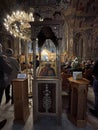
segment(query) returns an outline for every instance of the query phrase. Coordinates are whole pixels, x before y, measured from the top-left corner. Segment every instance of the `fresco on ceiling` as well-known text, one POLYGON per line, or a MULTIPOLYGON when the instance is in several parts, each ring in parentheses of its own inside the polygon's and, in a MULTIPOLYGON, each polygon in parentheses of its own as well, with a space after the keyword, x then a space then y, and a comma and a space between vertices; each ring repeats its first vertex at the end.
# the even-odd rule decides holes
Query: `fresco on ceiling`
POLYGON ((62 3, 70 3, 72 1, 70 0, 33 0, 32 3, 32 5, 50 5, 48 4, 54 5, 62 3))

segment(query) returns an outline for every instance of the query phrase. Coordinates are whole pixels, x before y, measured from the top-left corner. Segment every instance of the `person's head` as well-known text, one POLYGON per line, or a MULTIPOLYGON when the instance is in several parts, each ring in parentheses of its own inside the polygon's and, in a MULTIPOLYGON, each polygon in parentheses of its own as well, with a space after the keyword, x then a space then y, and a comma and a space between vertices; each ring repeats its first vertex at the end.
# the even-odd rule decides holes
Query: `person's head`
POLYGON ((38 57, 38 55, 36 55, 36 60, 38 57))
POLYGON ((7 56, 13 56, 13 50, 11 48, 7 48, 5 52, 7 56))

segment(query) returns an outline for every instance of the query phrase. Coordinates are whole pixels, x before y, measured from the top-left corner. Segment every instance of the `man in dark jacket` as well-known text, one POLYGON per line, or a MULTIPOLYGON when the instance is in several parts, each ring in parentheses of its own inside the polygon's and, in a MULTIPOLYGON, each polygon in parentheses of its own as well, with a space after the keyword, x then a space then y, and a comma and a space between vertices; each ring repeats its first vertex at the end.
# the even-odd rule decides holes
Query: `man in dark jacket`
MULTIPOLYGON (((5 79, 4 78, 4 74, 11 74, 12 69, 10 65, 8 63, 6 59, 6 56, 2 55, 2 46, 0 43, 0 103, 1 105, 3 93, 6 87, 5 79)), ((1 121, 0 122, 0 129, 3 128, 3 127, 5 124, 7 120, 5 119, 1 121)))
MULTIPOLYGON (((12 71, 11 75, 9 79, 9 82, 5 90, 6 102, 7 104, 10 100, 10 85, 13 79, 17 78, 17 74, 19 73, 19 68, 20 68, 19 64, 17 60, 13 55, 13 50, 11 48, 7 48, 5 52, 6 52, 7 59, 10 64, 12 67, 12 71)), ((14 101, 13 98, 13 84, 12 86, 12 94, 11 101, 12 99, 11 103, 12 105, 14 101)))
MULTIPOLYGON (((8 84, 5 82, 5 75, 6 75, 6 77, 9 77, 11 75, 12 69, 11 65, 8 63, 7 57, 5 55, 2 55, 2 53, 0 53, 0 105, 2 100, 3 93, 5 88, 7 87, 6 84, 8 84)), ((1 51, 0 51, 1 52, 1 51)))
POLYGON ((36 55, 36 68, 40 66, 39 65, 38 55, 36 55))
POLYGON ((98 60, 96 60, 96 61, 93 68, 93 73, 94 77, 93 86, 95 97, 95 102, 94 109, 91 109, 90 107, 90 112, 91 112, 93 116, 98 117, 98 60))

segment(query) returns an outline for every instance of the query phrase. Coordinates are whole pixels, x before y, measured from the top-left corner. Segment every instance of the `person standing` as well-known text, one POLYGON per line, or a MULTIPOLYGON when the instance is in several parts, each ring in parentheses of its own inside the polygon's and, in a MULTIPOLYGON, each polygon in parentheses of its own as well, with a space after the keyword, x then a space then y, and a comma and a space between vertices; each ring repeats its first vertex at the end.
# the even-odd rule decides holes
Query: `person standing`
MULTIPOLYGON (((6 102, 7 104, 10 100, 10 86, 13 79, 17 78, 17 75, 19 71, 20 66, 19 68, 19 64, 16 58, 14 57, 13 56, 13 50, 11 48, 7 48, 5 52, 8 60, 10 64, 12 67, 12 73, 11 74, 9 83, 5 90, 6 102)), ((13 100, 13 85, 12 88, 12 92, 11 103, 12 105, 14 101, 13 100)))
POLYGON ((92 72, 94 77, 93 86, 95 98, 95 102, 94 109, 91 108, 89 109, 92 115, 96 117, 98 117, 98 59, 97 59, 93 67, 93 68, 92 72))
POLYGON ((5 74, 7 78, 8 77, 9 78, 11 74, 12 70, 12 68, 8 61, 6 56, 2 54, 2 48, 0 44, 0 103, 1 105, 3 93, 6 87, 7 87, 6 84, 7 84, 5 80, 5 74))
MULTIPOLYGON (((0 43, 0 103, 1 105, 3 93, 6 87, 5 79, 4 75, 7 74, 9 77, 10 73, 11 75, 12 69, 10 65, 7 60, 6 55, 5 57, 2 53, 2 46, 0 43)), ((7 119, 3 119, 5 120, 1 120, 0 123, 0 129, 3 128, 7 121, 7 119)))
POLYGON ((36 68, 40 66, 39 65, 38 55, 36 55, 36 68))

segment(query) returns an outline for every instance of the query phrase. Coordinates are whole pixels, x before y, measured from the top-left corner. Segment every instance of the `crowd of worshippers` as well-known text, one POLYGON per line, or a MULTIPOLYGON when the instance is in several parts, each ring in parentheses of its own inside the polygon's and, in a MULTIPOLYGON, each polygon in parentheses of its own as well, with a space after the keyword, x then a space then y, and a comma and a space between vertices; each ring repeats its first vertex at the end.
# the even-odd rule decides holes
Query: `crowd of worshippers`
POLYGON ((83 77, 89 80, 91 85, 93 84, 93 72, 92 72, 94 64, 95 64, 95 60, 87 59, 89 60, 82 60, 76 57, 75 59, 71 60, 66 60, 66 62, 61 64, 61 72, 66 72, 64 73, 71 74, 72 76, 72 72, 75 71, 82 71, 83 77))
POLYGON ((75 59, 71 60, 66 60, 66 62, 64 63, 62 63, 61 68, 61 73, 63 78, 65 75, 72 75, 73 73, 73 71, 82 71, 83 78, 85 78, 89 80, 90 82, 90 86, 93 87, 94 97, 94 106, 90 108, 89 107, 89 111, 94 117, 98 118, 98 59, 94 60, 89 59, 87 60, 81 60, 81 59, 76 57, 75 59))

